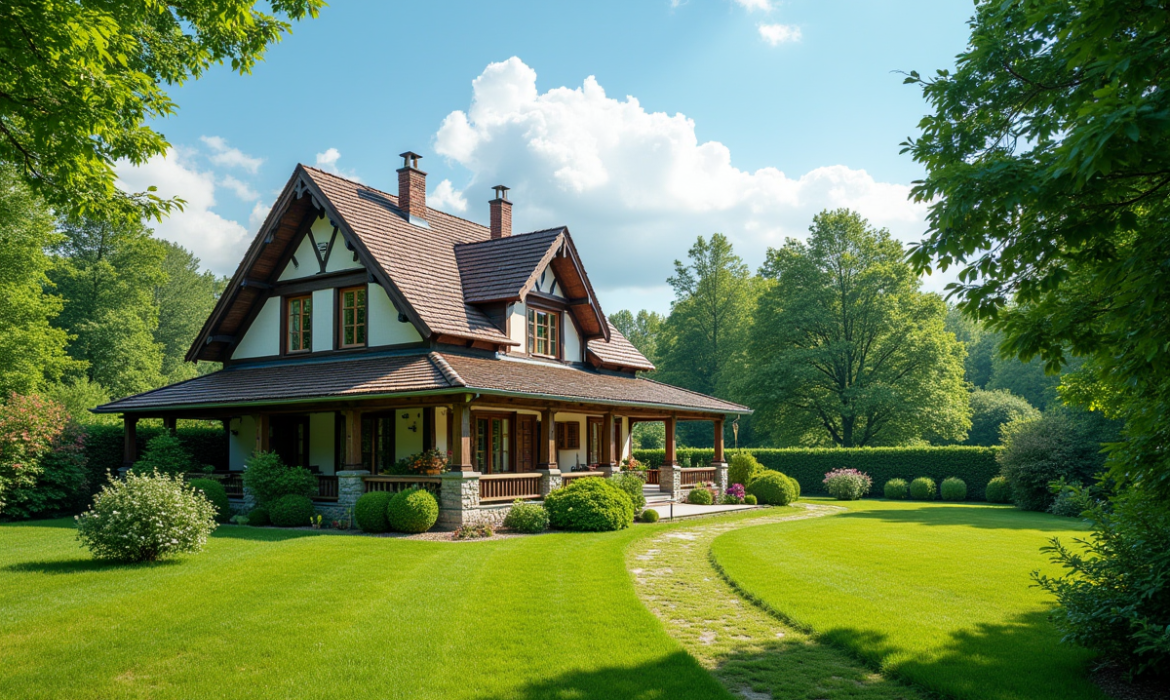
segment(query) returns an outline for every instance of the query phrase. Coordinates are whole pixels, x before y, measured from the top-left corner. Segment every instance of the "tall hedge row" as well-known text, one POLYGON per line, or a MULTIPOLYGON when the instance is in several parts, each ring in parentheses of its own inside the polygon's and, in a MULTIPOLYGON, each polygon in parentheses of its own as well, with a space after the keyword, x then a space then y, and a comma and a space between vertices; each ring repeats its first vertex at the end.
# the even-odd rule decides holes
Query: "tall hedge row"
MULTIPOLYGON (((105 482, 107 471, 115 473, 122 467, 123 449, 123 427, 119 425, 87 425, 85 443, 88 470, 95 489, 105 482)), ((206 427, 179 427, 175 433, 199 464, 210 465, 217 470, 226 470, 228 466, 228 445, 226 432, 222 428, 206 427)), ((139 425, 136 431, 138 454, 141 455, 148 441, 162 432, 163 428, 139 425)))
MULTIPOLYGON (((798 480, 804 494, 826 494, 822 479, 825 473, 838 468, 853 468, 867 473, 873 478, 875 495, 880 495, 886 481, 893 478, 909 480, 925 475, 939 482, 951 475, 963 479, 968 487, 968 499, 984 501, 984 489, 989 480, 1000 472, 996 457, 1001 447, 953 446, 851 448, 754 448, 749 450, 764 467, 782 472, 798 480)), ((664 458, 664 450, 634 450, 635 458, 654 467, 660 466, 664 458)), ((679 448, 677 457, 682 463, 684 456, 697 457, 703 465, 713 458, 713 449, 679 448)))

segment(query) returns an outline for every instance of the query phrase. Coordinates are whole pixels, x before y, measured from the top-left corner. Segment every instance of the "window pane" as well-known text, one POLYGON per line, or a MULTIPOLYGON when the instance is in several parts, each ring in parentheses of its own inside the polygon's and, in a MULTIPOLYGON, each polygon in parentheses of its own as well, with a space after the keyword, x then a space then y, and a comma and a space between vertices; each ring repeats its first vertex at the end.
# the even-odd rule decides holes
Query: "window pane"
POLYGON ((343 343, 346 345, 350 345, 354 344, 354 330, 352 326, 350 326, 345 328, 344 332, 343 343))
POLYGON ((358 326, 356 330, 356 344, 365 344, 366 340, 365 331, 365 325, 361 326, 358 326))

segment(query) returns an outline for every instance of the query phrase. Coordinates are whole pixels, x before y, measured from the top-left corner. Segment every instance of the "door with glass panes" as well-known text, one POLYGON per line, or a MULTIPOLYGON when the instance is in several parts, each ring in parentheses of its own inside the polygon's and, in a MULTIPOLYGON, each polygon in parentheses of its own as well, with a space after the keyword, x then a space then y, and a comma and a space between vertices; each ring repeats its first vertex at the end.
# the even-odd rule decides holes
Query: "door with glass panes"
POLYGON ((513 418, 512 414, 486 414, 478 413, 474 415, 475 427, 475 453, 477 470, 486 474, 506 473, 515 471, 513 457, 514 451, 513 418))

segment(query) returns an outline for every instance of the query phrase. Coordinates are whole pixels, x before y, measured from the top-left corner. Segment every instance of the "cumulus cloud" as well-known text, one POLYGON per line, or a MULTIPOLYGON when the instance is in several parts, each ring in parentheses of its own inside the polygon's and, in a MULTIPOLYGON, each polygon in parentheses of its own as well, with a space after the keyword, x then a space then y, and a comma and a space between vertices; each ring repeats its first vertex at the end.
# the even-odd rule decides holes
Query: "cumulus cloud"
POLYGON ((175 211, 161 222, 151 222, 156 236, 179 244, 191 251, 202 261, 202 265, 220 274, 229 273, 236 268, 242 251, 246 248, 249 237, 248 231, 235 221, 224 218, 211 209, 217 204, 215 197, 217 182, 214 172, 200 170, 191 162, 193 154, 169 149, 165 157, 155 156, 141 166, 136 167, 125 161, 118 162, 116 168, 120 187, 125 191, 140 192, 153 185, 158 188, 157 194, 164 198, 179 197, 187 201, 183 211, 175 211))
POLYGON ((225 139, 219 136, 202 136, 200 140, 212 149, 211 162, 219 166, 240 168, 252 174, 256 174, 264 159, 250 156, 233 147, 229 147, 225 139))
POLYGON ((801 41, 802 36, 800 28, 792 25, 776 24, 766 24, 762 23, 758 25, 758 31, 761 37, 766 42, 772 46, 776 46, 782 43, 801 41))
MULTIPOLYGON (((490 186, 503 182, 513 188, 515 231, 534 230, 560 224, 568 225, 589 266, 591 278, 610 311, 635 305, 635 298, 663 311, 669 299, 662 282, 671 274, 671 260, 683 259, 697 235, 727 234, 749 265, 762 263, 766 247, 781 245, 786 237, 804 238, 813 215, 824 208, 851 207, 905 241, 918 240, 926 208, 907 201, 908 185, 878 182, 865 171, 829 164, 793 178, 774 166, 746 172, 734 166, 730 149, 717 141, 699 142, 694 121, 683 115, 646 111, 634 96, 618 99, 608 96, 594 77, 587 77, 579 88, 561 87, 539 93, 534 70, 515 57, 489 66, 473 82, 473 98, 467 111, 450 112, 435 136, 435 151, 470 170, 472 177, 465 191, 451 193, 475 201, 488 198, 490 186)), ((479 211, 472 207, 469 216, 485 221, 488 213, 486 203, 479 211)))
POLYGON ((248 184, 238 179, 231 175, 226 175, 221 179, 219 184, 233 191, 237 197, 244 201, 253 201, 259 198, 259 194, 248 184))
POLYGON ((438 185, 431 194, 428 195, 428 206, 445 211, 454 210, 461 213, 467 211, 467 201, 463 194, 455 190, 450 180, 444 179, 438 185))
POLYGON ((344 171, 338 167, 338 162, 341 156, 338 149, 331 147, 324 152, 317 153, 315 162, 317 167, 328 172, 356 181, 361 182, 360 178, 352 171, 344 171))
POLYGON ((750 11, 754 11, 758 10, 765 11, 770 11, 772 8, 771 0, 733 0, 736 4, 750 11))
POLYGON ((249 229, 254 232, 257 232, 271 209, 271 204, 261 201, 257 201, 254 205, 249 216, 249 229))

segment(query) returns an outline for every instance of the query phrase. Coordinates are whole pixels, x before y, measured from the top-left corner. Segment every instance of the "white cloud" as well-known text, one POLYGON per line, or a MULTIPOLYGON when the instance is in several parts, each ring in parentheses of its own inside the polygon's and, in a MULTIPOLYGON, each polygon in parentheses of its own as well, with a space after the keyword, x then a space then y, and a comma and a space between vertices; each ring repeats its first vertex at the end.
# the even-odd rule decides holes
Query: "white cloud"
POLYGON ((138 168, 125 161, 119 161, 116 166, 120 188, 132 192, 145 191, 151 184, 158 188, 157 194, 162 198, 179 197, 187 201, 182 212, 176 211, 162 221, 150 223, 158 237, 177 243, 190 250, 201 260, 203 266, 219 274, 227 274, 235 269, 249 238, 249 232, 238 222, 224 218, 212 210, 215 205, 216 178, 213 172, 201 172, 189 163, 186 154, 170 149, 165 157, 155 156, 138 168))
MULTIPOLYGON (((925 207, 908 201, 909 185, 878 182, 865 171, 832 164, 792 178, 773 166, 749 172, 734 167, 729 149, 718 141, 698 142, 694 122, 683 115, 645 111, 636 98, 614 99, 591 76, 578 88, 561 87, 538 93, 535 71, 516 57, 489 65, 473 83, 473 97, 469 110, 450 112, 435 135, 436 152, 466 167, 473 175, 466 190, 454 194, 476 201, 489 199, 491 186, 501 182, 511 187, 516 232, 568 224, 608 311, 645 304, 664 312, 670 297, 662 285, 671 272, 671 260, 683 259, 697 235, 726 234, 752 268, 761 264, 766 247, 781 245, 786 237, 804 238, 814 214, 825 208, 851 207, 904 241, 917 241, 924 228, 925 207)), ((468 212, 473 219, 487 220, 487 203, 468 212)))
POLYGON ((272 204, 267 204, 262 201, 257 201, 254 205, 249 216, 249 229, 254 232, 258 231, 271 209, 272 204))
POLYGON ((449 179, 443 179, 428 197, 428 206, 442 210, 454 210, 461 213, 467 211, 467 201, 463 194, 455 190, 449 179))
POLYGON ((220 180, 219 184, 233 191, 237 197, 244 201, 253 201, 259 198, 259 194, 253 189, 247 183, 243 182, 231 175, 226 175, 220 180))
POLYGON ((202 136, 201 141, 212 149, 213 153, 210 157, 211 161, 217 165, 225 167, 237 167, 255 175, 264 161, 260 158, 253 157, 243 153, 239 149, 228 146, 226 140, 218 136, 202 136))
POLYGON ((802 35, 800 28, 792 25, 776 24, 764 24, 762 23, 758 25, 758 30, 761 37, 772 46, 776 46, 782 43, 801 41, 802 35))
POLYGON ((771 0, 734 0, 735 3, 749 11, 761 10, 766 12, 772 10, 772 4, 771 0))
POLYGON ((321 169, 334 174, 356 181, 361 182, 360 178, 352 171, 344 171, 339 168, 337 164, 341 156, 338 149, 331 147, 324 152, 316 154, 316 166, 321 169))

